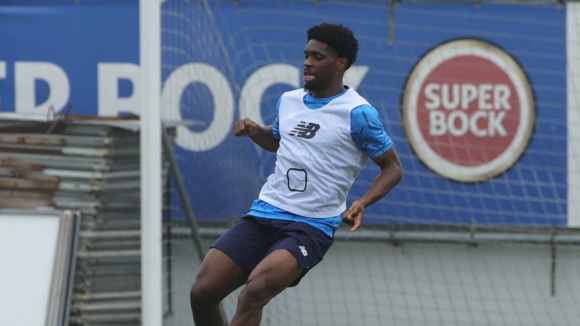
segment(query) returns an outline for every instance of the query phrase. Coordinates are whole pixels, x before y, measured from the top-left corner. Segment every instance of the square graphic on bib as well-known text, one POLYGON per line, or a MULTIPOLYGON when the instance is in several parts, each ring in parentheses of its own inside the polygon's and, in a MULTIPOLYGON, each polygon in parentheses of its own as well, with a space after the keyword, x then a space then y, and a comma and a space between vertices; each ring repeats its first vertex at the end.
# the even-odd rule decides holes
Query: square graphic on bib
POLYGON ((306 190, 307 182, 307 173, 305 169, 290 168, 287 172, 287 176, 288 186, 289 190, 294 191, 303 192, 306 190))

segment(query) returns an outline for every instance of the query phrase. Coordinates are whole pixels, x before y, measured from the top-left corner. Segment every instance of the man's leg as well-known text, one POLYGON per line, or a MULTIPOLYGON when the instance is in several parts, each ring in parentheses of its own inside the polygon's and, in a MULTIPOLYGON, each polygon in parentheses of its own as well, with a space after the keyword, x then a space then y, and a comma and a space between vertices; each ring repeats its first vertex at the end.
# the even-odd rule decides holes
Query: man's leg
POLYGON ((247 276, 228 256, 218 249, 211 248, 203 261, 190 293, 190 299, 194 320, 196 326, 223 326, 227 325, 220 309, 219 304, 225 297, 246 282, 247 276))
POLYGON ((274 297, 286 288, 303 273, 296 258, 292 252, 284 249, 279 249, 274 251, 260 262, 252 272, 248 278, 246 285, 240 294, 238 301, 237 310, 230 326, 258 326, 261 320, 263 307, 274 297))

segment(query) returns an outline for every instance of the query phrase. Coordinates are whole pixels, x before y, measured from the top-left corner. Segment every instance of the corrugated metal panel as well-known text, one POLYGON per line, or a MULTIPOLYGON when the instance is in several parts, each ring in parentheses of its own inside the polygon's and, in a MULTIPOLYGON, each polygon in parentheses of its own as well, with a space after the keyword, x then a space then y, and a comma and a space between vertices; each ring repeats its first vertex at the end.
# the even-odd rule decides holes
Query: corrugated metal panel
POLYGON ((81 228, 71 314, 71 325, 90 324, 117 324, 140 319, 140 160, 138 122, 130 119, 81 120, 57 121, 25 121, 6 118, 5 113, 0 119, 0 208, 29 209, 79 209, 82 213, 81 228))

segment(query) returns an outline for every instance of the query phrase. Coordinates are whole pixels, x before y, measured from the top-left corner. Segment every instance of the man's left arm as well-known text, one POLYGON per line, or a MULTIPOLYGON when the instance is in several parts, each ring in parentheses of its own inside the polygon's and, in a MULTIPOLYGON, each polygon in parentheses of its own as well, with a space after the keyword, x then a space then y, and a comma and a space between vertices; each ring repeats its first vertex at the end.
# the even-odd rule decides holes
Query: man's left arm
POLYGON ((360 227, 364 213, 365 208, 373 204, 383 197, 393 188, 397 185, 402 178, 403 172, 402 165, 393 145, 389 150, 375 158, 371 159, 380 167, 380 172, 367 192, 358 200, 353 202, 351 206, 343 215, 342 221, 347 224, 352 225, 351 232, 355 231, 360 227))
POLYGON ((370 188, 359 200, 353 202, 351 206, 343 215, 342 221, 347 224, 353 225, 350 231, 354 231, 359 228, 363 217, 365 208, 376 202, 387 194, 402 179, 402 167, 398 156, 393 146, 393 142, 385 131, 377 110, 371 106, 366 104, 355 108, 351 112, 351 135, 353 140, 380 168, 380 172, 370 188))

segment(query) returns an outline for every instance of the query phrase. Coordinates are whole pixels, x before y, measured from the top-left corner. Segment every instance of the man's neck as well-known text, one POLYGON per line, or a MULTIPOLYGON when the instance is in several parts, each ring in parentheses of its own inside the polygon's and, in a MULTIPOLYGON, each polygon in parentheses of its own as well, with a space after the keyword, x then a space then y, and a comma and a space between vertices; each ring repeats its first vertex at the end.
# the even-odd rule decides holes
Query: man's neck
POLYGON ((341 82, 340 84, 320 90, 315 90, 311 92, 311 96, 315 98, 326 98, 334 96, 344 91, 345 89, 344 85, 341 82))

